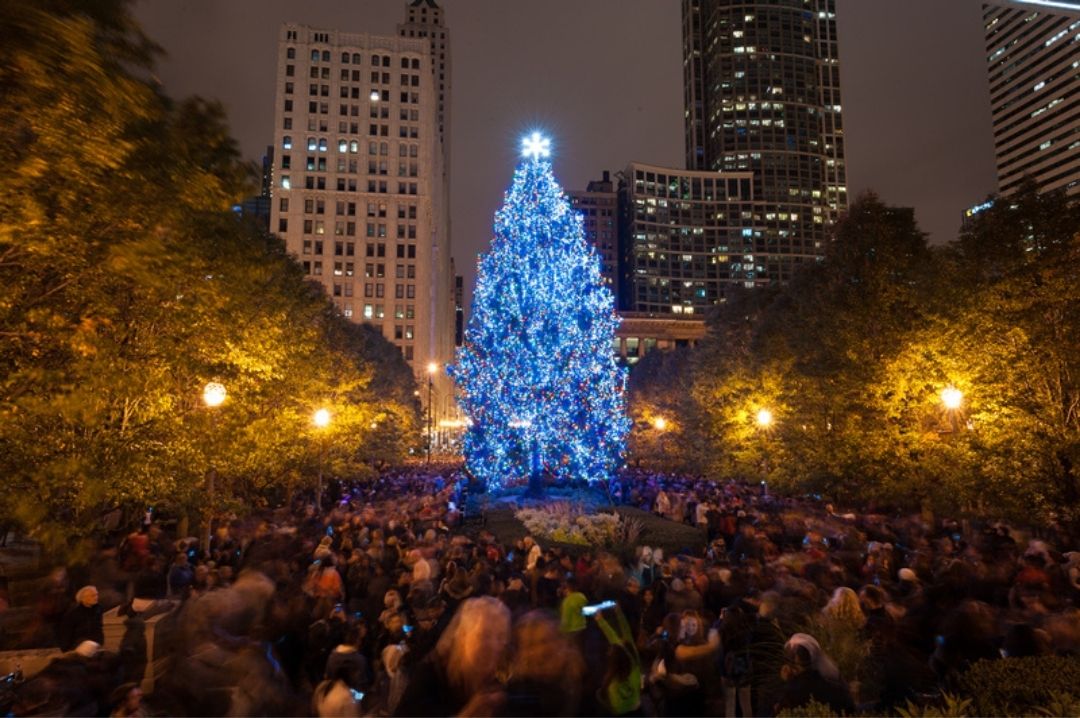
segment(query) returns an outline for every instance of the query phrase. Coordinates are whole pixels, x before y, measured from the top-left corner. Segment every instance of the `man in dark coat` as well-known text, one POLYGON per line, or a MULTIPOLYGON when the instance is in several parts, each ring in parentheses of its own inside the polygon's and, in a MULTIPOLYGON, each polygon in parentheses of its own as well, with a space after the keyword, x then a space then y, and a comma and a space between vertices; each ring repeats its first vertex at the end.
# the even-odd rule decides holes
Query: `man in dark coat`
POLYGON ((58 634, 61 649, 65 651, 72 650, 84 641, 92 641, 100 645, 104 645, 103 623, 98 591, 95 586, 85 586, 76 593, 76 604, 65 613, 60 623, 58 634))

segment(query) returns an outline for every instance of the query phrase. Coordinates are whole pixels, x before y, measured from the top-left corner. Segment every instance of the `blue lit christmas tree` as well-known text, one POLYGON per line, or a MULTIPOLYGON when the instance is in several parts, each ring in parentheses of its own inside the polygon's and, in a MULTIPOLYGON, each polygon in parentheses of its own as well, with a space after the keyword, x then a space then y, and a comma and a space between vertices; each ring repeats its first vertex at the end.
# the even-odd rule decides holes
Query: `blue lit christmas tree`
POLYGON ((605 480, 621 465, 629 423, 624 404, 626 371, 615 362, 613 343, 618 322, 612 292, 602 283, 599 255, 585 242, 582 217, 572 209, 552 173, 548 140, 535 133, 523 141, 523 155, 501 209, 496 213, 491 250, 481 257, 471 317, 464 346, 451 372, 462 392, 461 403, 471 423, 463 446, 469 470, 491 488, 528 481, 531 493, 542 493, 545 474, 561 479, 605 480))

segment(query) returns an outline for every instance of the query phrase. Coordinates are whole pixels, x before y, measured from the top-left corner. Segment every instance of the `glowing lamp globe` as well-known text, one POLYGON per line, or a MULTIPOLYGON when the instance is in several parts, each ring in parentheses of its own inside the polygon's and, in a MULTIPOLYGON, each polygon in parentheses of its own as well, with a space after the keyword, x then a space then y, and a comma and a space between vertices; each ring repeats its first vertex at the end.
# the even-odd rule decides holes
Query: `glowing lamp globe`
POLYGON ((378 90, 372 90, 369 97, 371 102, 376 102, 380 100, 380 94, 378 90))
POLYGON ((429 362, 427 366, 427 370, 430 375, 434 375, 438 372, 439 368, 438 364, 434 362, 429 362))
POLYGON ((944 405, 948 410, 955 410, 961 407, 963 400, 963 393, 953 386, 949 386, 941 391, 941 398, 944 405))
POLYGON ((226 388, 222 384, 215 382, 210 382, 205 385, 202 396, 204 403, 209 407, 217 407, 223 403, 227 395, 226 388))
POLYGON ((774 418, 772 412, 767 409, 762 409, 757 412, 756 419, 759 426, 767 428, 773 423, 774 418))
POLYGON ((656 417, 653 421, 653 427, 659 431, 663 431, 667 428, 668 422, 664 417, 656 417))
POLYGON ((313 420, 314 425, 319 428, 324 428, 329 425, 331 418, 330 412, 326 408, 321 408, 314 413, 313 420))

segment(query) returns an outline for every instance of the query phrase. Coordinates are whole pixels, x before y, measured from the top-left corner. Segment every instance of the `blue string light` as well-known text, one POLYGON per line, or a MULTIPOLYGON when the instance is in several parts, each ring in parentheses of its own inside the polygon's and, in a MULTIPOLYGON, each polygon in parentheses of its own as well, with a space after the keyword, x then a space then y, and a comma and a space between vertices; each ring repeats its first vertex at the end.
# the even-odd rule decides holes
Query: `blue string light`
POLYGON ((602 283, 600 257, 585 241, 582 216, 575 212, 552 174, 548 139, 536 134, 523 141, 523 155, 501 209, 496 213, 491 248, 479 260, 477 284, 465 344, 450 371, 461 391, 461 404, 471 423, 463 445, 468 469, 493 488, 521 482, 540 468, 560 479, 605 480, 622 464, 630 423, 625 410, 626 370, 615 362, 613 347, 618 320, 611 291, 602 283))

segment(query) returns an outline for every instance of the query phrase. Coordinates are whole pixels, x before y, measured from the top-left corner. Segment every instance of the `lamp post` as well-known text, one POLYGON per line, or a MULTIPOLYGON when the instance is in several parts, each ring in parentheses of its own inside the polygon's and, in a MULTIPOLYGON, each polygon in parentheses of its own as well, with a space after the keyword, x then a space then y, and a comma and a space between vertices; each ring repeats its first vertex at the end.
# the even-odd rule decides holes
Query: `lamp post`
MULTIPOLYGON (((323 481, 326 452, 326 433, 320 430, 320 445, 318 477, 316 499, 316 506, 318 511, 322 510, 323 481)), ((312 420, 313 424, 317 429, 322 430, 326 428, 330 423, 331 417, 330 411, 324 408, 320 408, 314 414, 312 420)))
POLYGON ((658 433, 658 438, 657 447, 659 451, 661 464, 666 465, 664 460, 666 456, 665 451, 665 433, 668 427, 668 421, 662 416, 653 417, 652 423, 653 427, 658 433))
POLYGON ((763 458, 762 465, 764 477, 761 483, 763 495, 767 495, 767 478, 769 473, 767 435, 774 422, 774 417, 772 411, 766 408, 760 408, 756 415, 756 422, 758 426, 762 431, 766 438, 762 440, 763 458))
MULTIPOLYGON (((227 395, 226 386, 217 382, 209 382, 204 387, 202 395, 203 401, 210 411, 211 434, 216 434, 216 425, 217 413, 215 409, 223 403, 227 395)), ((207 475, 208 493, 208 505, 204 543, 204 550, 209 552, 212 535, 212 522, 214 517, 216 481, 216 468, 212 461, 207 475)))
POLYGON ((433 383, 434 375, 438 372, 439 368, 438 364, 434 362, 429 362, 427 366, 428 378, 427 424, 427 463, 431 462, 433 442, 433 383))
POLYGON ((954 386, 950 385, 941 390, 940 396, 949 418, 951 431, 954 435, 958 432, 957 412, 962 407, 964 397, 962 392, 954 386))

